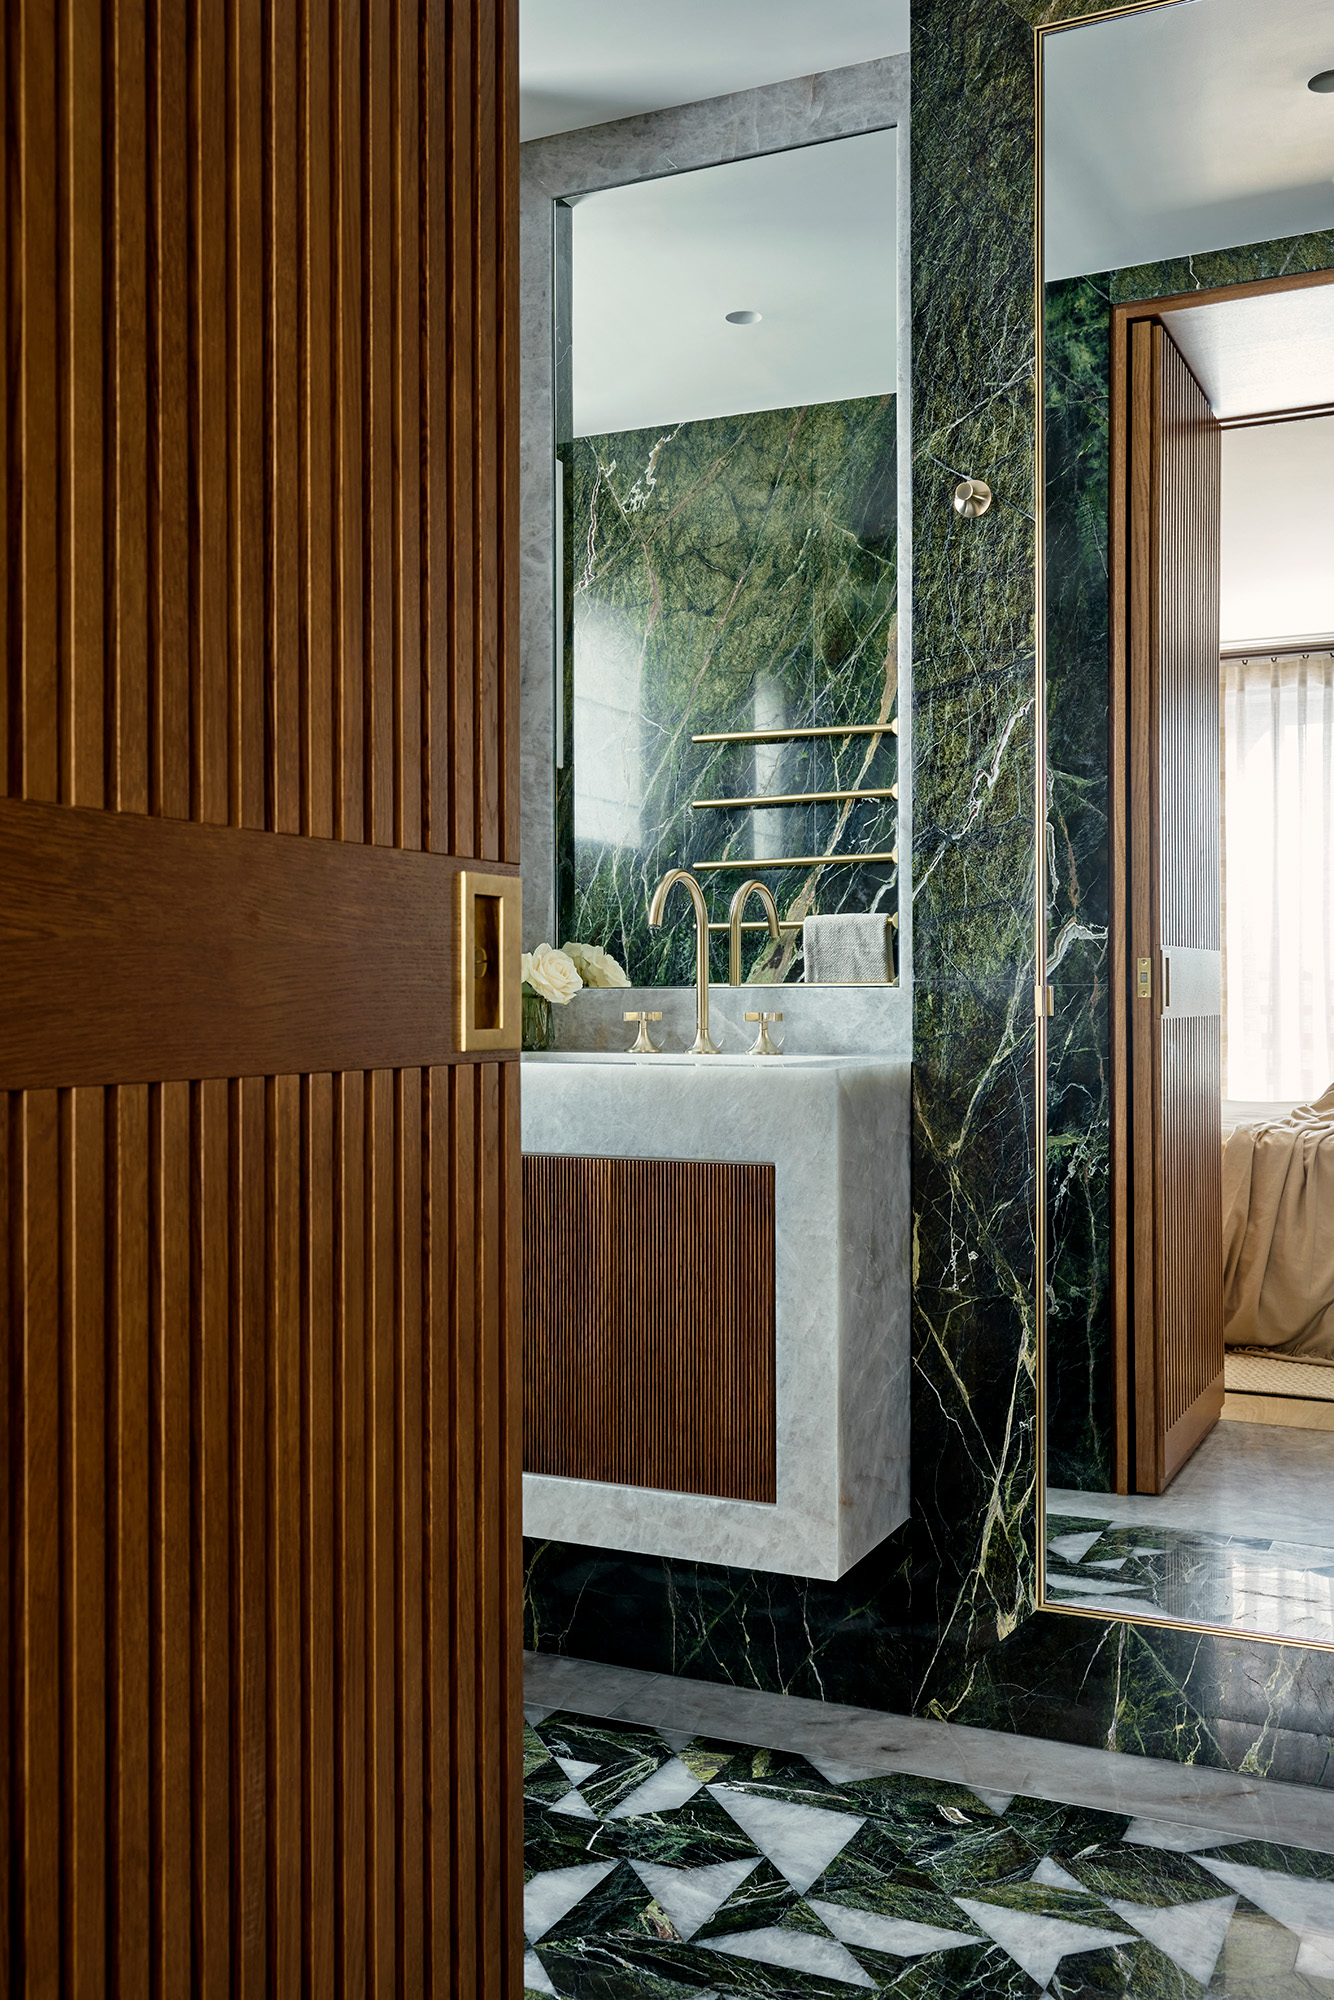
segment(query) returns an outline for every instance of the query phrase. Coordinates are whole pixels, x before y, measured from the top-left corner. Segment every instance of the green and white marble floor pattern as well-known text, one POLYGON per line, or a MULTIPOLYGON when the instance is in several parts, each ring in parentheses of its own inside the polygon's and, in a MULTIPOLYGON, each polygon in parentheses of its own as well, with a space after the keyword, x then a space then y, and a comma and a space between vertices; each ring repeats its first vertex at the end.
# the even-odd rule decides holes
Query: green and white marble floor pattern
POLYGON ((725 1994, 824 2000, 861 1993, 956 2000, 1145 1996, 1146 2000, 1192 2000, 1207 1993, 1242 2000, 1309 2000, 1334 1994, 1334 1855, 1235 1830, 1213 1829, 895 1771, 863 1774, 836 1754, 760 1747, 671 1727, 531 1706, 526 1727, 526 1991, 583 2000, 720 2000, 725 1994))

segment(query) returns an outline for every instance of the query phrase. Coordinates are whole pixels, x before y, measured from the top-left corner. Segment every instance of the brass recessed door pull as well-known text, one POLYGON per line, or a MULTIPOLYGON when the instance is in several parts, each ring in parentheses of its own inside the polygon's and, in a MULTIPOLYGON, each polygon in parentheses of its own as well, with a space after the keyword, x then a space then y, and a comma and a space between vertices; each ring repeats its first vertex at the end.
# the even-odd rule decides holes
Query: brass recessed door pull
POLYGON ((637 1054, 662 1053, 661 1046, 653 1042, 649 1033, 648 1023, 661 1021, 663 1015, 660 1011, 626 1011, 623 1016, 624 1022, 635 1022, 639 1024, 637 1038, 630 1046, 628 1052, 637 1054))
POLYGON ((747 1012, 744 1017, 747 1022, 760 1023, 756 1040, 749 1051, 750 1055, 778 1056, 783 1051, 773 1043, 769 1034, 769 1024, 782 1022, 784 1015, 780 1012, 747 1012))

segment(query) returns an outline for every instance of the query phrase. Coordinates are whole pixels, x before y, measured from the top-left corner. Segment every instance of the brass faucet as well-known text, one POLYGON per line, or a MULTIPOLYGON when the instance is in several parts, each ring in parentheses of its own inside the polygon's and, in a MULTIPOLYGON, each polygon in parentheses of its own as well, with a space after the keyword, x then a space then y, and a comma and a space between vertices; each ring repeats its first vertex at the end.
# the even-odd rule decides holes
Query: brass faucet
POLYGON ((746 879, 737 890, 732 899, 729 911, 729 980, 732 987, 742 984, 741 969, 741 922, 746 903, 752 894, 758 893, 765 906, 772 940, 777 941, 782 937, 775 899, 766 885, 756 879, 746 879))
POLYGON ((696 938, 697 1032, 689 1053, 704 1055, 721 1053, 709 1036, 709 939, 707 910, 698 882, 686 869, 678 868, 667 872, 653 896, 648 918, 650 927, 660 927, 667 896, 675 884, 682 882, 690 896, 695 916, 696 938))

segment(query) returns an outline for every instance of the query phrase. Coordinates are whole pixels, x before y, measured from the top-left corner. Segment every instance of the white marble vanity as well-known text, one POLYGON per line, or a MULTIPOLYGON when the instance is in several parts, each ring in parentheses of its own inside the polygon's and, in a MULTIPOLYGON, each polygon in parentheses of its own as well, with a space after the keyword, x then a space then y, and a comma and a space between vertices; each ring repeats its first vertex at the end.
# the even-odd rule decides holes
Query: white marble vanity
POLYGON ((771 1504, 525 1473, 524 1528, 529 1536, 819 1578, 838 1578, 906 1519, 909 1493, 909 1147, 910 1063, 868 1056, 696 1057, 558 1053, 523 1057, 523 1148, 525 1153, 774 1163, 777 1500, 771 1504))

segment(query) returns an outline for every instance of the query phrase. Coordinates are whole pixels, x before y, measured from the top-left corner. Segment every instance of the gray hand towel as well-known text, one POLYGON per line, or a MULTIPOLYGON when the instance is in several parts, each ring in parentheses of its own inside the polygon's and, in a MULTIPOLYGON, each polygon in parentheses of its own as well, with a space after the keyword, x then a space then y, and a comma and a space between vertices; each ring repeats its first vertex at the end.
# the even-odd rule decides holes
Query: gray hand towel
POLYGON ((893 974, 889 919, 883 914, 853 914, 805 918, 803 928, 804 977, 807 984, 864 984, 891 983, 893 974))

